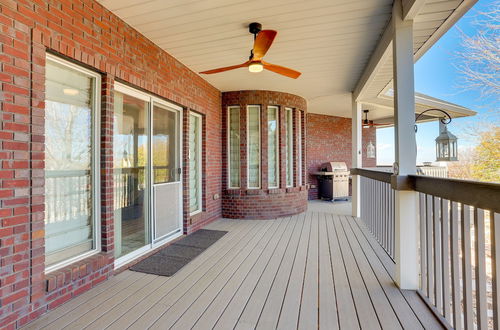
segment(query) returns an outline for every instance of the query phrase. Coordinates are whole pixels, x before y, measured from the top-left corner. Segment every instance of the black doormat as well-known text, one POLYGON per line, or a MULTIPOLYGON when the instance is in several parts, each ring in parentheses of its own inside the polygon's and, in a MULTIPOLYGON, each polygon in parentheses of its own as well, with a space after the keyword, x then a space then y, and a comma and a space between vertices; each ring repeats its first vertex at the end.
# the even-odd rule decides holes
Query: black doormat
POLYGON ((179 270, 200 254, 227 233, 226 231, 201 229, 189 235, 174 243, 162 249, 153 255, 145 259, 130 267, 130 270, 134 271, 163 276, 172 276, 179 270))

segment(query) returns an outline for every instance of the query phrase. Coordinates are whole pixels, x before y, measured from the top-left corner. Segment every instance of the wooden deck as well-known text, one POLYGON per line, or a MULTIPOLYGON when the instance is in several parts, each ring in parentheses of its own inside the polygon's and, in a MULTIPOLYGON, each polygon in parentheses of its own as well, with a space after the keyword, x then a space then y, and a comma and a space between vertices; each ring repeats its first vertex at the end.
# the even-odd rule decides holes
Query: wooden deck
POLYGON ((211 224, 207 228, 229 231, 226 235, 171 278, 126 271, 54 310, 28 325, 28 329, 144 329, 148 328, 157 329, 276 329, 358 329, 432 329, 441 327, 430 311, 414 291, 399 291, 392 279, 394 264, 366 230, 361 222, 349 216, 337 215, 311 205, 309 212, 296 216, 268 221, 243 221, 223 219, 211 224))

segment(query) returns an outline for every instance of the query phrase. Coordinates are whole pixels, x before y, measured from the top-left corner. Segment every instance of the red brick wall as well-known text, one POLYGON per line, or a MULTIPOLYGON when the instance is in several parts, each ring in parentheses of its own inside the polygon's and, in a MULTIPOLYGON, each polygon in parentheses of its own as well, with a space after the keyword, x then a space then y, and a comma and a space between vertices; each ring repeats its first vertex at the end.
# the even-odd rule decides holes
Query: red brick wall
POLYGON ((112 135, 113 83, 118 80, 160 96, 204 115, 204 125, 211 133, 205 135, 206 154, 204 158, 204 212, 195 219, 185 219, 185 232, 191 231, 221 215, 221 201, 211 197, 221 193, 221 97, 220 92, 103 7, 93 0, 2 0, 0 4, 0 84, 0 105, 2 130, 0 134, 0 200, 1 204, 0 253, 1 258, 0 279, 0 328, 15 328, 92 287, 112 274, 114 238, 113 231, 112 135), (62 55, 101 74, 103 79, 101 121, 102 208, 101 213, 102 253, 58 272, 44 275, 44 144, 45 55, 47 51, 62 55))
MULTIPOLYGON (((333 161, 343 161, 350 169, 352 162, 351 137, 351 119, 347 118, 307 113, 307 137, 306 141, 307 147, 307 163, 308 183, 311 185, 309 191, 309 199, 318 199, 318 191, 317 187, 312 187, 317 185, 317 180, 315 176, 308 174, 319 170, 322 163, 333 161)), ((366 147, 369 141, 376 145, 376 128, 362 129, 362 161, 363 167, 376 167, 376 158, 370 159, 366 157, 366 147)))
MULTIPOLYGON (((222 93, 223 133, 223 145, 227 146, 227 106, 240 105, 240 151, 241 173, 240 177, 241 185, 240 189, 228 189, 227 179, 227 150, 223 147, 223 191, 222 212, 224 217, 244 219, 269 219, 303 212, 307 207, 307 197, 305 179, 299 186, 298 173, 298 157, 294 157, 294 179, 293 187, 286 187, 286 146, 284 121, 285 115, 285 107, 293 108, 294 146, 293 155, 297 156, 298 134, 298 116, 302 115, 306 119, 307 105, 305 99, 292 94, 270 91, 235 91, 222 93), (247 189, 247 174, 246 105, 261 105, 261 189, 247 189), (268 185, 267 114, 267 105, 279 106, 279 138, 280 158, 279 163, 280 169, 278 189, 269 189, 268 185)), ((305 169, 305 158, 304 142, 305 134, 303 134, 303 167, 305 169)))

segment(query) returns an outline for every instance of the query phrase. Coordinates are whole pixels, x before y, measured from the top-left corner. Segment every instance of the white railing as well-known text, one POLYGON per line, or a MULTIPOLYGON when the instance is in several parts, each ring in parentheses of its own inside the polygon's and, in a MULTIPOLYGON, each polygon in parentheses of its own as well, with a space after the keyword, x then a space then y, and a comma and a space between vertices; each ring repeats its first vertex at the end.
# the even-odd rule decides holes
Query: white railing
MULTIPOLYGON (((406 176, 406 189, 412 189, 418 192, 419 198, 419 232, 420 286, 419 294, 445 326, 461 329, 500 329, 499 311, 500 295, 500 185, 496 184, 416 175, 406 176)), ((393 258, 394 244, 394 191, 391 187, 391 173, 362 169, 354 169, 352 174, 361 175, 361 218, 388 254, 393 258)))
POLYGON ((394 246, 395 242, 394 235, 394 192, 390 184, 390 173, 386 173, 364 170, 366 176, 361 176, 360 184, 361 192, 361 218, 371 232, 379 243, 394 261, 394 246))
POLYGON ((414 176, 415 190, 419 191, 420 251, 421 284, 419 293, 449 325, 456 329, 496 329, 500 328, 498 306, 500 302, 500 285, 498 276, 500 275, 500 218, 499 214, 500 202, 500 185, 458 180, 414 176))

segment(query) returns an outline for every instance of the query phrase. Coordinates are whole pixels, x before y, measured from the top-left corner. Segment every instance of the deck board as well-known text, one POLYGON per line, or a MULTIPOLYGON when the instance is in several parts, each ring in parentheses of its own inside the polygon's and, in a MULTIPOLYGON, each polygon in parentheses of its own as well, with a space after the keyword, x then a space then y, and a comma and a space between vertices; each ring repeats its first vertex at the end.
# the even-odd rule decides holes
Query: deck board
POLYGON ((357 218, 325 212, 326 207, 318 208, 311 207, 310 211, 294 216, 266 221, 218 220, 205 228, 227 230, 227 234, 173 276, 167 277, 125 271, 45 315, 28 325, 26 329, 143 329, 147 328, 168 329, 293 329, 354 329, 358 328, 375 329, 435 329, 442 328, 438 321, 414 291, 400 291, 394 283, 394 263, 357 218))

